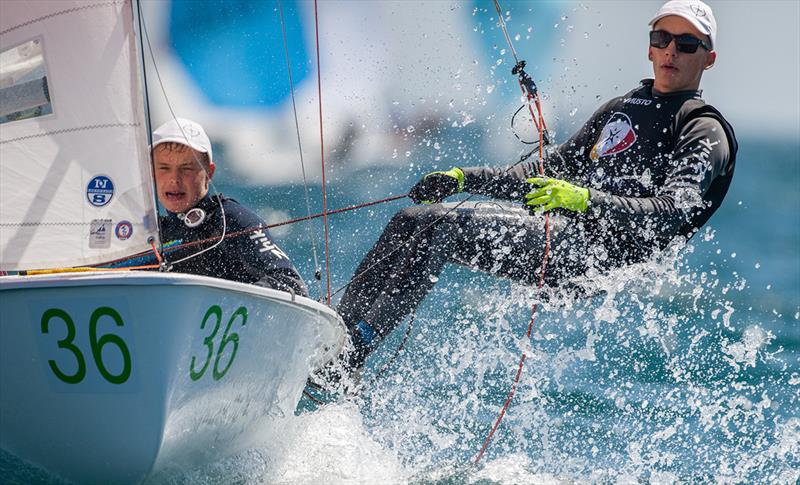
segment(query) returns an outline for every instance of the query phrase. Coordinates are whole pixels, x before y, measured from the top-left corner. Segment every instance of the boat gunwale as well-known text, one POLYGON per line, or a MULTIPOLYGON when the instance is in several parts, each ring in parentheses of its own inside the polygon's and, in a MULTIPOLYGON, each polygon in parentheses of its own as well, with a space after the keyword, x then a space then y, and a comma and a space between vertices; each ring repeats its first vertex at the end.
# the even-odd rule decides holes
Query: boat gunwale
POLYGON ((181 273, 167 273, 136 271, 117 272, 97 271, 35 275, 14 275, 0 277, 0 291, 21 290, 39 288, 118 285, 125 286, 163 285, 168 286, 201 286, 222 289, 297 305, 313 311, 326 314, 338 323, 342 330, 346 330, 342 319, 332 308, 309 298, 289 292, 249 284, 211 277, 181 273))

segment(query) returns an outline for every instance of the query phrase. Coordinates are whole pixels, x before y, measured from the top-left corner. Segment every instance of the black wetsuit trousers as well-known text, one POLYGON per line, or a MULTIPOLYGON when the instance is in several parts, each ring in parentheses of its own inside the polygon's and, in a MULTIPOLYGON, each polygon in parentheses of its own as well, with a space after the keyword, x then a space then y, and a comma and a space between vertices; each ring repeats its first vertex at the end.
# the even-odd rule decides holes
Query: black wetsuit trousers
MULTIPOLYGON (((362 321, 372 326, 380 338, 385 337, 408 315, 416 308, 432 288, 445 263, 454 263, 532 285, 538 284, 545 245, 544 214, 530 212, 525 206, 492 201, 453 203, 413 206, 399 211, 392 219, 378 240, 360 264, 337 309, 350 328, 362 321)), ((547 285, 556 285, 567 277, 585 272, 586 247, 582 230, 562 214, 550 213, 551 246, 545 279, 547 285)))

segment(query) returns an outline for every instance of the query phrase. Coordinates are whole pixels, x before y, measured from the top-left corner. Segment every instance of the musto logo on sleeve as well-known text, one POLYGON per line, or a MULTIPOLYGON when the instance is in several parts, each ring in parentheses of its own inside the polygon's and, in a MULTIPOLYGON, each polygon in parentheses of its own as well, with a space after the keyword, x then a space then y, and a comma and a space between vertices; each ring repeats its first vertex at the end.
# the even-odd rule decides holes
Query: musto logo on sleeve
POLYGON ((604 127, 597 142, 593 147, 590 154, 590 158, 595 161, 604 156, 617 154, 627 149, 635 143, 637 136, 630 119, 626 114, 619 112, 614 112, 609 120, 604 127))

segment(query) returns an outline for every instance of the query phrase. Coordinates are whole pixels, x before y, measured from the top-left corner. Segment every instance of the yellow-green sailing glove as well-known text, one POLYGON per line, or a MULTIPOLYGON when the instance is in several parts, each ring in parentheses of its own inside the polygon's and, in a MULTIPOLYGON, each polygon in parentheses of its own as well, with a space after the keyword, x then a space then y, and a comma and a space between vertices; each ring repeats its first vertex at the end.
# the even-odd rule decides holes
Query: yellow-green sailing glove
POLYGON ((527 182, 534 186, 534 190, 525 195, 526 205, 547 211, 557 208, 562 208, 573 211, 580 212, 586 212, 589 198, 589 193, 588 189, 574 185, 562 180, 546 178, 535 177, 527 179, 527 182))
POLYGON ((462 170, 456 166, 447 171, 438 171, 427 174, 410 190, 409 197, 416 203, 432 204, 440 202, 445 198, 449 196, 463 191, 465 182, 465 176, 462 170))

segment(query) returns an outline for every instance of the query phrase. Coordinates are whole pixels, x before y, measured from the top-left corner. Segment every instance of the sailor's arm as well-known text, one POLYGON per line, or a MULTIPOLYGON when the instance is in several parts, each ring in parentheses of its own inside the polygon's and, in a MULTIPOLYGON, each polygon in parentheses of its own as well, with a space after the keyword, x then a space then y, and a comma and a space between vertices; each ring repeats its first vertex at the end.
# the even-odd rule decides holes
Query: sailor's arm
POLYGON ((496 199, 516 201, 522 200, 524 195, 530 191, 530 184, 527 180, 538 175, 538 169, 534 163, 527 161, 506 167, 474 167, 462 168, 454 167, 445 172, 433 172, 426 175, 411 189, 410 196, 416 203, 435 203, 457 193, 464 192, 486 196, 496 199))
POLYGON ((529 184, 525 181, 531 177, 535 176, 538 171, 534 163, 526 161, 516 165, 505 167, 471 167, 462 169, 465 176, 464 191, 475 194, 501 199, 519 201, 529 190, 529 184))
MULTIPOLYGON (((461 192, 487 196, 492 198, 516 201, 523 200, 523 196, 531 190, 528 179, 539 175, 537 154, 533 154, 530 159, 513 165, 502 167, 483 167, 453 168, 446 172, 434 172, 423 177, 412 190, 410 196, 416 202, 438 202, 451 195, 461 192)), ((572 180, 580 179, 581 167, 570 160, 577 158, 573 152, 591 145, 591 140, 595 138, 613 99, 600 107, 570 139, 550 152, 545 163, 546 176, 572 180)))
POLYGON ((303 280, 294 268, 277 268, 267 273, 262 275, 260 279, 254 283, 256 285, 279 290, 294 293, 301 296, 308 296, 308 290, 303 280))

